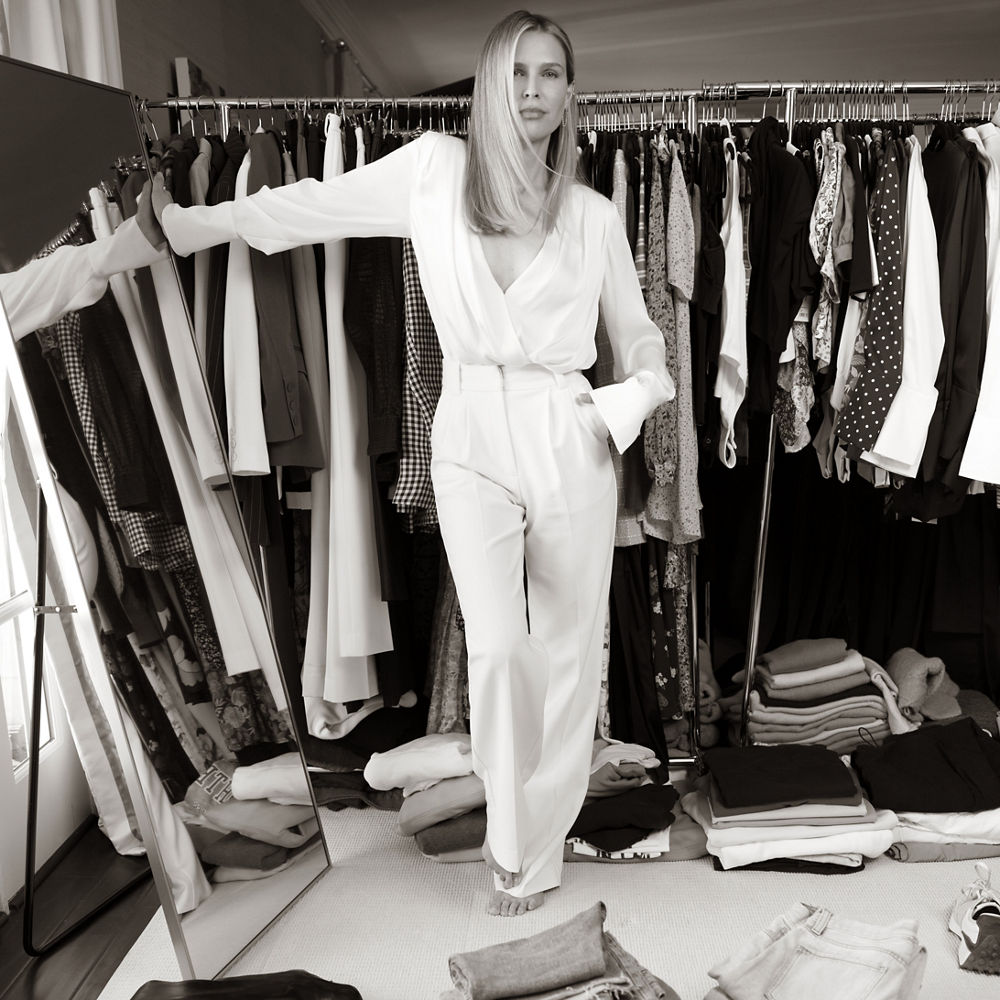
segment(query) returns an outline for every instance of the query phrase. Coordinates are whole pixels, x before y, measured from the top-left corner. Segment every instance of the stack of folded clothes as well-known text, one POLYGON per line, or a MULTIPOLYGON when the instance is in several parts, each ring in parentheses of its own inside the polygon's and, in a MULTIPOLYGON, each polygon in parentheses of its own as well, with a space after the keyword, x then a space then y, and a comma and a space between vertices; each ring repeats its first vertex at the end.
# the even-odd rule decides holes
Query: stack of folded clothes
POLYGON ((863 786, 873 804, 896 812, 898 823, 890 856, 902 861, 962 860, 972 858, 1000 856, 1000 742, 985 733, 968 717, 949 724, 927 725, 911 733, 891 736, 881 747, 860 747, 851 758, 863 786))
MULTIPOLYGON (((890 733, 890 711, 885 698, 893 696, 891 690, 872 682, 876 672, 880 682, 885 680, 884 672, 839 638, 795 641, 764 654, 758 661, 755 690, 751 693, 748 730, 753 743, 770 745, 791 744, 818 744, 843 754, 864 742, 879 742, 890 733)), ((728 718, 737 723, 742 706, 740 698, 731 697, 724 702, 728 718)), ((733 678, 738 681, 742 679, 742 671, 733 678)))
MULTIPOLYGON (((680 812, 675 810, 678 797, 673 787, 655 784, 646 773, 660 764, 648 747, 597 740, 594 745, 588 796, 567 841, 565 856, 571 860, 590 861, 685 860, 704 855, 704 837, 685 816, 672 840, 671 827, 680 812)), ((382 773, 386 755, 377 755, 366 770, 368 780, 378 787, 390 781, 405 781, 398 822, 400 834, 414 836, 419 850, 426 856, 441 862, 481 861, 486 828, 485 789, 482 780, 472 772, 470 753, 458 753, 429 767, 418 765, 419 753, 429 745, 419 740, 396 751, 392 773, 382 773)), ((467 750, 469 737, 464 734, 436 734, 434 741, 451 740, 456 749, 467 750)))
POLYGON ((598 902, 569 921, 532 936, 449 957, 448 966, 454 988, 441 995, 441 1000, 568 1000, 575 997, 597 1000, 679 1000, 677 993, 643 966, 603 927, 606 911, 605 904, 598 902))
POLYGON ((255 880, 272 876, 288 868, 299 854, 318 842, 320 834, 298 754, 288 754, 247 767, 238 767, 233 761, 221 760, 215 763, 188 788, 184 800, 174 805, 174 809, 184 823, 202 863, 211 868, 210 877, 214 883, 255 880))
POLYGON ((704 752, 703 759, 708 771, 699 788, 683 797, 681 806, 705 829, 708 850, 719 870, 748 867, 782 871, 810 871, 831 874, 862 870, 865 857, 873 858, 885 852, 893 842, 897 819, 893 812, 875 809, 863 796, 854 773, 832 750, 818 746, 790 745, 777 747, 713 748, 704 752))

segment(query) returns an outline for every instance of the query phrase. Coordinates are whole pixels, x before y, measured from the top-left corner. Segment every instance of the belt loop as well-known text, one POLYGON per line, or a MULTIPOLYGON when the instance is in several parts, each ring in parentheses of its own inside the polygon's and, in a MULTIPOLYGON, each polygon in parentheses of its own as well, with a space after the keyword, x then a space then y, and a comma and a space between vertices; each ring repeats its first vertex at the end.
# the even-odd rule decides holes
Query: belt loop
POLYGON ((831 911, 821 908, 816 908, 807 922, 807 925, 812 933, 818 936, 822 935, 827 927, 832 917, 831 911))

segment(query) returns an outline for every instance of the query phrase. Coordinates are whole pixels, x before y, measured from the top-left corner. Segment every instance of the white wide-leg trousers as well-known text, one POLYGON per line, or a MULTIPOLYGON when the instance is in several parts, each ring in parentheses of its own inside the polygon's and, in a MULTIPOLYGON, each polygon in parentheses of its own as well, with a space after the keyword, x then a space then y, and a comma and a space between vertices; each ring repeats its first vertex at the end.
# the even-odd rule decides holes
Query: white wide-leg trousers
POLYGON ((431 469, 442 536, 466 626, 473 765, 486 787, 489 848, 502 868, 524 875, 510 895, 523 897, 560 884, 564 840, 586 796, 600 690, 601 650, 610 579, 616 508, 616 487, 605 426, 595 407, 575 400, 591 388, 582 373, 557 374, 539 366, 517 368, 445 362, 443 391, 433 423, 431 469))

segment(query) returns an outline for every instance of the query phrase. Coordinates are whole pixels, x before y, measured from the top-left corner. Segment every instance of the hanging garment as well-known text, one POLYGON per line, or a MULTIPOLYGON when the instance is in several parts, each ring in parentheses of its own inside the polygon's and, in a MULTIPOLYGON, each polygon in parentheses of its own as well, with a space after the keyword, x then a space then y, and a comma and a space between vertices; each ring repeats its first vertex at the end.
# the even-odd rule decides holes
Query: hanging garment
MULTIPOLYGON (((684 242, 668 238, 665 222, 664 188, 668 174, 668 163, 664 160, 661 174, 661 159, 658 155, 653 165, 653 187, 650 200, 650 231, 646 301, 649 314, 663 334, 668 370, 677 371, 678 338, 674 299, 667 277, 668 269, 667 252, 675 256, 683 253, 684 242)), ((647 470, 655 486, 663 487, 676 479, 678 460, 678 402, 677 398, 663 402, 647 419, 644 426, 644 451, 647 470)), ((674 236, 676 231, 671 229, 670 236, 674 236)))
POLYGON ((647 147, 647 140, 639 135, 639 185, 637 227, 637 232, 634 256, 640 288, 645 291, 646 285, 646 235, 647 231, 646 214, 647 199, 646 194, 647 172, 645 167, 647 147))
POLYGON ((693 410, 693 392, 689 303, 694 290, 696 252, 693 238, 695 216, 685 183, 676 143, 672 151, 667 214, 667 275, 672 291, 677 329, 677 397, 678 465, 673 481, 651 487, 641 522, 646 534, 679 544, 694 541, 701 537, 701 500, 698 485, 698 452, 693 410))
MULTIPOLYGON (((609 675, 609 693, 610 731, 613 739, 648 746, 660 761, 667 762, 668 752, 660 716, 654 663, 652 605, 649 596, 649 575, 648 552, 646 545, 614 549, 612 568, 611 615, 611 657, 609 675)), ((665 764, 659 779, 667 780, 665 764)))
MULTIPOLYGON (((206 358, 208 311, 208 292, 210 272, 210 250, 203 250, 195 254, 194 267, 194 306, 192 315, 196 347, 203 366, 206 358)), ((199 152, 190 169, 189 176, 192 204, 199 205, 207 205, 210 186, 210 171, 213 147, 206 137, 198 140, 199 152)))
POLYGON ((730 137, 724 141, 727 166, 727 182, 721 232, 725 257, 725 276, 721 306, 722 337, 718 374, 713 392, 720 401, 721 432, 719 439, 719 458, 727 468, 734 468, 737 458, 736 417, 746 394, 748 373, 746 321, 746 284, 748 277, 743 255, 744 243, 743 223, 739 197, 740 173, 735 143, 730 137))
POLYGON ((398 476, 392 497, 393 503, 399 512, 406 515, 409 530, 432 528, 438 522, 430 477, 431 448, 430 437, 433 415, 441 392, 442 364, 441 349, 422 289, 412 241, 403 239, 404 328, 404 375, 401 426, 401 448, 398 476))
POLYGON ((428 678, 430 704, 428 714, 427 733, 466 732, 469 713, 468 680, 468 656, 465 638, 465 625, 458 602, 454 581, 446 559, 441 559, 439 570, 439 583, 429 657, 431 668, 428 678))
MULTIPOLYGON (((234 239, 229 242, 225 288, 223 348, 226 411, 229 440, 229 462, 234 476, 254 476, 267 475, 270 469, 260 387, 260 357, 256 307, 253 300, 253 286, 249 247, 242 240, 234 239)), ((240 164, 234 183, 234 199, 245 199, 252 155, 247 151, 240 164)))
POLYGON ((902 381, 874 446, 863 458, 891 472, 912 478, 918 471, 938 393, 935 384, 944 343, 940 298, 940 281, 933 222, 928 201, 918 140, 912 135, 907 141, 910 148, 904 230, 904 284, 902 321, 903 343, 902 381))
POLYGON ((838 426, 838 434, 843 443, 862 451, 871 449, 877 439, 902 379, 903 349, 903 242, 904 208, 900 190, 900 164, 895 143, 890 143, 881 165, 878 183, 871 209, 880 282, 871 297, 865 323, 859 335, 864 351, 864 367, 849 396, 838 426))
POLYGON ((825 371, 831 363, 836 307, 839 302, 839 293, 834 252, 834 225, 838 201, 842 187, 841 181, 845 151, 844 144, 834 141, 833 130, 827 127, 814 145, 818 169, 822 170, 819 189, 811 217, 809 243, 816 262, 820 267, 822 282, 817 308, 812 319, 812 355, 820 372, 825 371))
MULTIPOLYGON (((364 374, 359 359, 348 347, 343 320, 346 245, 339 241, 327 243, 325 288, 331 412, 330 419, 330 503, 325 527, 319 523, 320 512, 314 508, 313 530, 324 532, 329 539, 326 587, 311 591, 310 626, 303 672, 303 695, 337 704, 374 697, 378 691, 373 654, 393 648, 387 605, 381 598, 371 494, 370 468, 364 440, 354 429, 365 425, 367 416, 364 374)), ((344 172, 339 116, 328 115, 324 176, 328 183, 344 172)), ((290 193, 316 184, 308 180, 281 190, 290 193)), ((378 164, 350 176, 361 178, 378 164)), ((320 242, 320 233, 308 242, 320 242)))
MULTIPOLYGON (((205 373, 211 398, 222 433, 223 446, 231 453, 228 429, 224 355, 227 275, 228 271, 229 243, 225 242, 209 249, 209 278, 207 292, 206 342, 205 373)), ((224 142, 217 137, 210 137, 213 147, 213 162, 214 184, 206 201, 209 205, 234 199, 238 171, 247 150, 241 133, 233 128, 224 142)))
POLYGON ((779 365, 774 403, 774 411, 780 439, 787 452, 800 451, 810 443, 811 437, 808 422, 815 397, 814 390, 814 380, 809 359, 809 336, 808 307, 804 304, 792 325, 790 336, 793 346, 793 358, 788 361, 782 361, 779 365))
POLYGON ((962 504, 969 485, 959 472, 979 395, 986 345, 986 236, 984 179, 974 144, 964 137, 947 138, 944 126, 938 126, 922 156, 929 201, 937 236, 945 344, 936 385, 939 395, 929 427, 919 478, 898 491, 893 503, 902 512, 928 520, 955 511, 962 504))
POLYGON ((55 325, 63 365, 79 419, 79 424, 88 448, 91 465, 110 519, 121 532, 133 563, 154 570, 162 565, 171 570, 191 564, 193 556, 188 532, 183 524, 170 523, 161 512, 142 513, 122 510, 118 504, 115 470, 108 462, 108 456, 99 427, 93 416, 90 387, 86 377, 85 349, 81 333, 80 314, 75 312, 64 315, 55 325))
POLYGON ((776 384, 778 359, 786 344, 789 330, 805 296, 813 291, 817 266, 808 245, 809 223, 814 202, 810 179, 802 162, 789 152, 781 137, 781 127, 775 118, 767 117, 759 123, 749 141, 749 149, 756 173, 749 231, 752 270, 747 306, 750 347, 750 404, 755 411, 770 412, 776 384))
MULTIPOLYGON (((264 423, 271 466, 297 466, 309 469, 318 468, 324 460, 314 404, 306 371, 295 312, 290 253, 264 254, 252 248, 250 260, 256 309, 264 423)), ((265 131, 251 135, 246 193, 250 196, 263 187, 280 188, 283 183, 283 168, 279 151, 280 139, 273 131, 265 131)))
POLYGON ((982 148, 980 158, 986 170, 987 252, 987 317, 986 354, 979 396, 960 471, 962 477, 993 483, 1000 481, 1000 448, 996 445, 1000 437, 1000 129, 991 121, 978 127, 982 148))

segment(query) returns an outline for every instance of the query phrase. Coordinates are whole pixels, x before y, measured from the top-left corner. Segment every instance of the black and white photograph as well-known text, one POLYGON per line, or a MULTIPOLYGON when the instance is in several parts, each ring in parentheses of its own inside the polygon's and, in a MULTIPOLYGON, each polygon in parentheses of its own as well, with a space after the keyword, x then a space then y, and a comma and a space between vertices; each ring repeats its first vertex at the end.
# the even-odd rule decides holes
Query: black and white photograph
POLYGON ((1000 20, 996 0, 843 0, 833 7, 778 0, 515 5, 391 0, 0 0, 0 1000, 987 1000, 1000 988, 1000 20))

